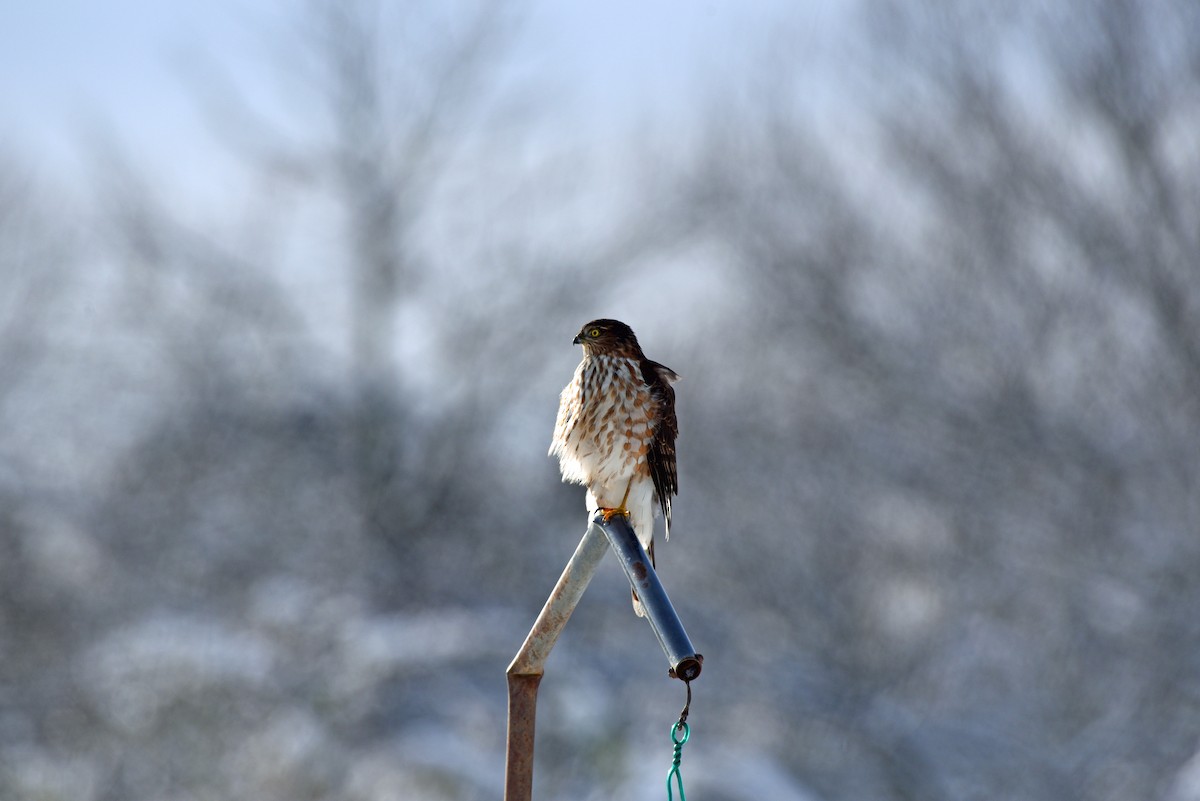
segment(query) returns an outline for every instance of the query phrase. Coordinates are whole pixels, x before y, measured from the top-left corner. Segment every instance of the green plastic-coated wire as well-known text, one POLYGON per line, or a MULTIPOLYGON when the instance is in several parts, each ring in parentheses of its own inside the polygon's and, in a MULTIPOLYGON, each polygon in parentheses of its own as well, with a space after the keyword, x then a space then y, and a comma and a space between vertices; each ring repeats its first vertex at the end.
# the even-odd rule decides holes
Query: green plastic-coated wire
POLYGON ((668 801, 673 801, 672 779, 674 779, 679 793, 679 801, 686 801, 680 769, 682 747, 688 740, 690 736, 690 729, 687 723, 681 719, 671 727, 671 738, 674 745, 673 763, 667 777, 667 783, 668 801), (676 736, 682 731, 682 739, 676 736))

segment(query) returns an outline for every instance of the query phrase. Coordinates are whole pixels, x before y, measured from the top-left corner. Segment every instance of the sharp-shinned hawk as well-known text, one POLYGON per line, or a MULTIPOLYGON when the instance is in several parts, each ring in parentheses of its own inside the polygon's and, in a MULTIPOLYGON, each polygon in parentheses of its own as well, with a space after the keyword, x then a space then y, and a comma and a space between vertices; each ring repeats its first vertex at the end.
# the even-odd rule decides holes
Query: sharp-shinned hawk
MULTIPOLYGON (((630 327, 612 319, 599 319, 585 324, 573 342, 583 346, 583 357, 571 381, 562 392, 550 454, 559 458, 563 481, 586 485, 588 514, 603 510, 606 520, 615 514, 625 514, 654 565, 654 527, 655 505, 661 510, 669 539, 672 497, 678 493, 675 440, 678 432, 672 383, 680 378, 674 371, 646 357, 630 327)), ((634 608, 639 616, 645 615, 635 592, 634 608)))

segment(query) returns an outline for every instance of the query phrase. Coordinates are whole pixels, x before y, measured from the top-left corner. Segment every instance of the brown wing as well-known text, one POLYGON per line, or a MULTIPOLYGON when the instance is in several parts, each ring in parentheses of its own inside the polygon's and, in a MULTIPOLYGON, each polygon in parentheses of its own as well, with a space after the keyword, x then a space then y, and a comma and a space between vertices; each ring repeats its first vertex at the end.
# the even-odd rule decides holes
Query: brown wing
POLYGON ((655 430, 648 456, 648 464, 658 500, 664 518, 666 534, 669 539, 671 516, 671 497, 678 494, 677 464, 675 443, 678 433, 678 428, 675 410, 675 395, 670 383, 678 379, 678 375, 665 366, 647 359, 641 364, 643 377, 650 389, 655 411, 655 430))

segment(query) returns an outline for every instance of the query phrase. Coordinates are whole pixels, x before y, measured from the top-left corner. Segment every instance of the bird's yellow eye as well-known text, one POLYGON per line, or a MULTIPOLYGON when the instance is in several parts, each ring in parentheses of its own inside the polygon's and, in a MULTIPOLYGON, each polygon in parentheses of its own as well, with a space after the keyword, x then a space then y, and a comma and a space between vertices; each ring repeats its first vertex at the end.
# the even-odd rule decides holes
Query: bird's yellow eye
POLYGON ((591 328, 588 332, 588 336, 595 338, 600 336, 601 332, 599 328, 591 328))

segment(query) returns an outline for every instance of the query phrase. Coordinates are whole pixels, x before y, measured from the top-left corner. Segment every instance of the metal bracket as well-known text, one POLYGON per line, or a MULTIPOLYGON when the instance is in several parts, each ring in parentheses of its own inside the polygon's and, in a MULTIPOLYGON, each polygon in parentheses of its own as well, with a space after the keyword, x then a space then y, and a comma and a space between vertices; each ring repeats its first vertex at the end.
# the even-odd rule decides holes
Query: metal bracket
POLYGON ((506 671, 509 688, 505 801, 530 801, 532 794, 533 755, 537 692, 549 654, 604 556, 606 540, 618 557, 632 587, 637 591, 649 622, 667 657, 670 676, 689 682, 699 676, 704 658, 696 653, 646 554, 625 517, 616 515, 607 521, 597 512, 564 570, 521 647, 506 671))

